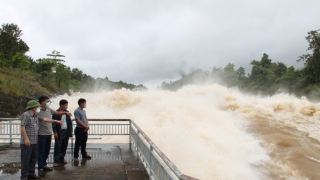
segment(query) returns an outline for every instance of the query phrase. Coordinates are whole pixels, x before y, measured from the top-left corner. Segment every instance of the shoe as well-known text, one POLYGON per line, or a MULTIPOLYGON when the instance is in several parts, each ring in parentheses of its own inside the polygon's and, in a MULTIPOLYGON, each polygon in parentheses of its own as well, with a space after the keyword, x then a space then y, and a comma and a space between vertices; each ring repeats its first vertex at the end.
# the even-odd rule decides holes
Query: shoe
POLYGON ((79 159, 78 158, 74 158, 74 160, 75 162, 79 162, 79 159))
POLYGON ((79 161, 75 161, 71 164, 74 166, 79 166, 79 161))
POLYGON ((58 163, 54 163, 53 166, 54 167, 56 167, 60 165, 58 163))
POLYGON ((67 161, 64 160, 63 163, 66 164, 67 164, 67 161))
POLYGON ((43 170, 41 169, 39 170, 38 171, 38 175, 42 177, 46 176, 45 175, 43 170))
POLYGON ((28 176, 28 179, 41 179, 41 177, 36 175, 32 175, 34 176, 28 176))
POLYGON ((46 166, 42 169, 45 171, 53 171, 53 169, 49 167, 46 166))
POLYGON ((92 157, 87 154, 86 155, 81 158, 84 158, 91 159, 92 157))
POLYGON ((86 164, 86 162, 90 159, 82 158, 81 163, 82 165, 86 164))

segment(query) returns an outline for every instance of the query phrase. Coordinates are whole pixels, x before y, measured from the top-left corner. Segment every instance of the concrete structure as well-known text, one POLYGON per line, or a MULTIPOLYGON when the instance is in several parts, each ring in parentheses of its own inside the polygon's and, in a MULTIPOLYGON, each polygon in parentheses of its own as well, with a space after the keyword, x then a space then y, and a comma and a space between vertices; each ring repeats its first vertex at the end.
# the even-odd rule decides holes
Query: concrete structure
MULTIPOLYGON (((129 144, 88 144, 87 148, 88 154, 92 155, 92 159, 83 159, 79 156, 79 162, 74 162, 72 159, 72 155, 70 149, 67 150, 66 160, 68 161, 68 164, 59 166, 54 168, 54 171, 49 172, 45 172, 45 177, 41 179, 56 180, 61 180, 65 179, 72 180, 140 180, 148 180, 149 177, 142 163, 138 160, 137 153, 133 148, 129 148, 129 144)), ((0 145, 0 180, 17 180, 20 176, 20 149, 18 144, 14 144, 11 148, 7 145, 0 145)), ((48 162, 49 166, 52 166, 53 162, 53 150, 52 148, 48 162)))

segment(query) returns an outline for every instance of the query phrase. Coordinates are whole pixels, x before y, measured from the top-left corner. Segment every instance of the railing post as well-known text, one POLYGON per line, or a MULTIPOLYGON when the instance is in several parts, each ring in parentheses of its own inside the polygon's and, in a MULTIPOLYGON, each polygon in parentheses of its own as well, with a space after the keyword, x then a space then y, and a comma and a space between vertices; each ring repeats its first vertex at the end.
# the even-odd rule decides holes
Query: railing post
MULTIPOLYGON (((71 154, 72 158, 71 156, 72 164, 73 166, 74 164, 73 165, 74 161, 74 154, 73 145, 73 141, 74 131, 70 134, 72 134, 71 137, 71 154)), ((77 127, 73 125, 73 120, 72 122, 72 126, 74 126, 74 128, 72 128, 73 130, 77 127)))
POLYGON ((9 122, 10 123, 9 127, 10 129, 9 128, 10 138, 10 147, 12 144, 12 119, 10 119, 9 122))
POLYGON ((149 159, 150 157, 149 164, 149 176, 150 174, 149 179, 152 180, 152 175, 153 177, 152 170, 152 154, 153 148, 150 144, 150 155, 149 159))
POLYGON ((73 134, 71 137, 71 153, 73 159, 74 156, 73 143, 73 134))
POLYGON ((136 141, 137 149, 137 160, 139 160, 139 133, 140 133, 138 129, 137 132, 137 143, 136 141))
POLYGON ((129 122, 129 147, 131 151, 131 142, 132 144, 131 139, 131 119, 129 122))

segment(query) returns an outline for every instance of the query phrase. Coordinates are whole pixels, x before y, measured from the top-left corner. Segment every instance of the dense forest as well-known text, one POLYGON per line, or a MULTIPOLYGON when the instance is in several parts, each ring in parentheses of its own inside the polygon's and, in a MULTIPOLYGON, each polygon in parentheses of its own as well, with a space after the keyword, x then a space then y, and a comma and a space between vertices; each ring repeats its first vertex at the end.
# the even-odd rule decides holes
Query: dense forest
POLYGON ((3 24, 0 30, 0 92, 7 95, 18 96, 35 97, 40 94, 46 94, 50 95, 60 93, 66 93, 70 90, 74 91, 89 92, 96 90, 111 90, 124 88, 132 90, 144 90, 147 88, 141 84, 140 85, 136 85, 120 81, 115 83, 107 78, 94 78, 77 68, 71 68, 65 65, 66 57, 59 52, 55 50, 51 53, 47 54, 46 57, 35 60, 31 57, 26 55, 29 50, 29 45, 21 39, 22 31, 16 24, 3 24))
POLYGON ((235 87, 243 91, 263 95, 270 95, 281 92, 285 92, 299 96, 305 96, 311 99, 320 99, 320 33, 319 35, 320 30, 315 30, 308 32, 306 39, 310 46, 307 48, 308 54, 304 54, 297 58, 297 61, 304 61, 304 68, 298 69, 292 66, 288 67, 283 62, 273 62, 267 54, 263 54, 260 60, 254 60, 250 62, 252 68, 250 73, 246 74, 245 69, 242 67, 236 68, 234 64, 228 63, 225 67, 221 68, 214 67, 206 71, 199 69, 187 74, 182 75, 181 79, 171 82, 163 82, 159 88, 166 90, 177 90, 186 85, 201 84, 209 84, 216 83, 224 85, 228 87, 235 87))

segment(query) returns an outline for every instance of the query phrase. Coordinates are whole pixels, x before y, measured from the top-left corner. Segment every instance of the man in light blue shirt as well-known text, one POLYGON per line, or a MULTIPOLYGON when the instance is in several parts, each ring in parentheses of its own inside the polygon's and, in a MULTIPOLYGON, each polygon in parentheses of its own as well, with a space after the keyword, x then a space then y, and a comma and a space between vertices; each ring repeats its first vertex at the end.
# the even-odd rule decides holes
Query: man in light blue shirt
POLYGON ((74 116, 76 120, 77 125, 75 129, 75 137, 76 135, 74 154, 74 160, 77 161, 78 161, 79 153, 79 149, 81 146, 81 150, 82 158, 90 158, 92 157, 88 155, 86 151, 86 142, 87 144, 89 126, 85 110, 83 109, 86 108, 86 100, 82 98, 81 97, 78 101, 78 103, 79 107, 74 111, 74 116))

